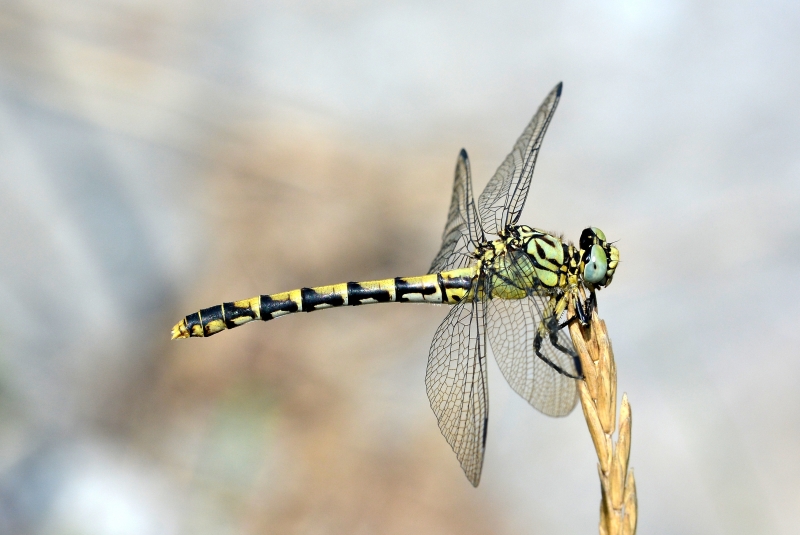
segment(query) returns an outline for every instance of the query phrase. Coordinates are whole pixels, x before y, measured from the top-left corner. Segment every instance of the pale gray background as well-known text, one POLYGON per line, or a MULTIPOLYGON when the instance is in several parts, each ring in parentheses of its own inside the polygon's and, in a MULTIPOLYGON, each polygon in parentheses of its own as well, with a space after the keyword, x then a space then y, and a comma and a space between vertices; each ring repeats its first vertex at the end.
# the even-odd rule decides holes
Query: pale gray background
POLYGON ((433 307, 379 307, 334 311, 248 327, 207 340, 168 343, 168 327, 189 311, 226 300, 309 285, 424 273, 439 243, 457 151, 468 148, 479 192, 548 91, 562 79, 565 91, 543 147, 523 222, 578 237, 585 225, 599 226, 618 244, 622 260, 613 285, 598 297, 615 347, 621 391, 629 392, 634 414, 632 460, 639 489, 640 533, 795 533, 800 522, 800 364, 798 357, 800 230, 800 60, 800 3, 790 2, 476 2, 240 2, 167 0, 48 2, 0 2, 0 533, 86 534, 289 533, 592 533, 596 530, 599 490, 591 445, 580 411, 561 421, 540 416, 509 390, 492 363, 489 439, 482 486, 472 490, 437 430, 422 385, 428 343, 445 310, 433 307))

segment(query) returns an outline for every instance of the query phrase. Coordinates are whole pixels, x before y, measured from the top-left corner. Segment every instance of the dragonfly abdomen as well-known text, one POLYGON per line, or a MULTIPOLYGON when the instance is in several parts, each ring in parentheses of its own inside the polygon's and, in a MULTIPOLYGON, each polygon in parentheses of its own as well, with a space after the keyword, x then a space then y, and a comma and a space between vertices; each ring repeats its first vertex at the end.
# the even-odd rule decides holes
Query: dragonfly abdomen
POLYGON ((265 321, 296 312, 310 312, 327 308, 389 302, 439 303, 456 304, 470 292, 476 271, 475 267, 414 277, 403 277, 363 282, 350 282, 311 288, 304 288, 276 294, 263 295, 244 300, 213 306, 188 315, 172 328, 172 338, 207 337, 226 329, 230 329, 257 319, 265 321))

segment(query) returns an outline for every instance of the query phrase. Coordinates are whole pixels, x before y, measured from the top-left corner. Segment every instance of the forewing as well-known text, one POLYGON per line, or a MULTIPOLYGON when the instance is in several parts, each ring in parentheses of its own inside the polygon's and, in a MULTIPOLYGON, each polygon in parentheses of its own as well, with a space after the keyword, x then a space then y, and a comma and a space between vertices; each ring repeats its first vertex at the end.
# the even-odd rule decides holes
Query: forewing
MULTIPOLYGON (((496 360, 509 385, 539 411, 550 416, 565 416, 571 412, 577 402, 577 384, 575 378, 581 376, 577 354, 565 328, 558 329, 560 318, 555 317, 551 296, 556 295, 554 290, 542 286, 536 277, 529 257, 523 253, 512 251, 495 265, 487 280, 496 284, 504 284, 523 289, 527 295, 520 299, 508 299, 494 298, 487 303, 486 318, 487 334, 496 360), (540 334, 537 353, 537 333, 540 334)), ((487 288, 487 294, 492 296, 492 288, 487 288)))
POLYGON ((440 430, 454 451, 469 481, 476 487, 479 483, 484 455, 488 417, 488 392, 485 351, 483 304, 477 301, 463 301, 453 307, 436 332, 431 346, 426 374, 426 387, 431 406, 437 418, 440 430))
POLYGON ((515 144, 511 152, 502 163, 481 194, 478 202, 479 216, 485 232, 489 234, 497 234, 507 226, 517 222, 525 203, 539 150, 545 133, 560 98, 563 83, 559 83, 546 98, 515 144))
POLYGON ((471 263, 474 259, 470 253, 483 241, 484 235, 479 222, 473 197, 471 175, 469 161, 466 151, 462 149, 457 159, 452 196, 447 220, 443 234, 441 247, 433 261, 428 273, 434 273, 464 267, 471 263))

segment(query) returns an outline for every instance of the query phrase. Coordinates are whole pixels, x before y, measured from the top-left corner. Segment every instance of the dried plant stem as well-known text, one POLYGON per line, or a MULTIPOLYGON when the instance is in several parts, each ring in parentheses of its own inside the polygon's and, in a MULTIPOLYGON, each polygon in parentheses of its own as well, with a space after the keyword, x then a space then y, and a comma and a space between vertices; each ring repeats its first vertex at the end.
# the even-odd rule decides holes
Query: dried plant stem
MULTIPOLYGON (((598 469, 601 486, 601 497, 599 535, 635 535, 637 520, 637 500, 633 470, 628 468, 631 439, 631 411, 626 394, 622 395, 617 442, 613 441, 616 419, 616 389, 617 385, 616 368, 611 345, 604 322, 598 318, 595 310, 588 326, 584 328, 577 320, 570 323, 570 333, 582 365, 585 380, 578 382, 581 404, 599 461, 598 469)), ((570 316, 575 313, 570 306, 570 316)))

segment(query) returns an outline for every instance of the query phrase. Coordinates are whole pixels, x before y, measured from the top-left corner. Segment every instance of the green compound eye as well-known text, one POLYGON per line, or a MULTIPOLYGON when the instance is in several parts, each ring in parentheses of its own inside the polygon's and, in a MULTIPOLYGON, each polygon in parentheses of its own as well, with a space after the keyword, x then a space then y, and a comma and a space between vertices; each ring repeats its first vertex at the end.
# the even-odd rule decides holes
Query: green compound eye
POLYGON ((591 248, 588 261, 585 264, 583 279, 587 282, 594 284, 601 282, 605 278, 608 266, 607 256, 603 248, 597 245, 593 245, 591 248))
POLYGON ((604 233, 599 228, 595 227, 591 227, 591 229, 600 240, 606 241, 606 237, 604 233))

